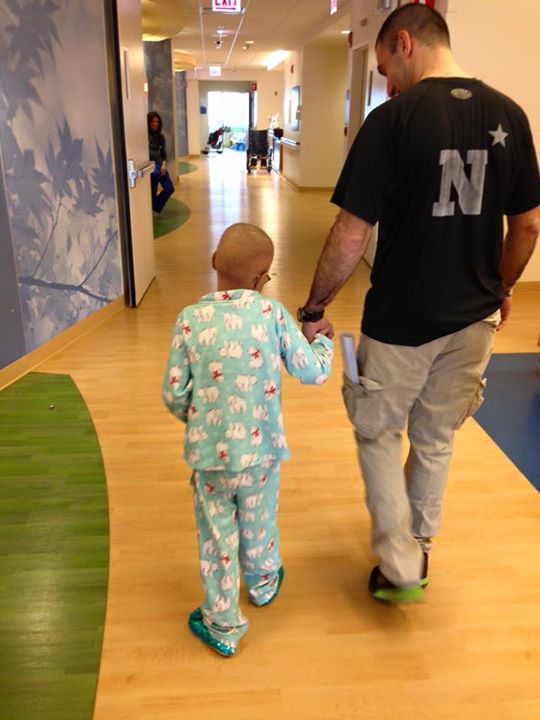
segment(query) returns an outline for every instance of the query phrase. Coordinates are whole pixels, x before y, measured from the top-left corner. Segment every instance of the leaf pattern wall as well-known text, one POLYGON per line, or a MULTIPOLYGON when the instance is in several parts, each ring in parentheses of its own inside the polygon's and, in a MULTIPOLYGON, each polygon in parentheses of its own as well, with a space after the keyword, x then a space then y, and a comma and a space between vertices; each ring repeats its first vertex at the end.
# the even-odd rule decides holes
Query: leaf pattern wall
POLYGON ((103 3, 95 0, 3 0, 0 10, 0 139, 8 213, 9 235, 0 241, 13 243, 26 350, 30 351, 120 296, 123 291, 109 104, 103 3))

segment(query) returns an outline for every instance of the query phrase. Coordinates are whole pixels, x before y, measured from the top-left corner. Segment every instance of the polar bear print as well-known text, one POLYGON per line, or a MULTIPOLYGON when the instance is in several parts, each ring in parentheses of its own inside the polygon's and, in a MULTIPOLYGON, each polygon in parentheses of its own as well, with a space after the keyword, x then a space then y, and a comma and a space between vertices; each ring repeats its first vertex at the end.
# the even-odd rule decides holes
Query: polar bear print
POLYGON ((271 356, 271 364, 272 370, 276 371, 280 369, 281 365, 281 359, 279 355, 272 353, 271 356))
POLYGON ((259 479, 259 487, 265 487, 268 482, 268 475, 266 474, 262 474, 259 479))
POLYGON ((254 512, 250 511, 244 511, 242 510, 239 512, 241 521, 246 523, 251 522, 255 522, 256 518, 256 516, 254 512))
POLYGON ((246 292, 236 300, 233 301, 232 304, 235 308, 240 309, 246 309, 250 307, 253 302, 254 298, 251 291, 246 292))
POLYGON ((245 499, 245 507, 252 509, 261 505, 264 495, 263 493, 249 496, 245 499))
POLYGON ((239 440, 246 438, 246 430, 245 426, 241 423, 229 423, 227 430, 225 431, 225 435, 228 439, 239 440))
POLYGON ((183 322, 181 325, 181 329, 185 339, 191 337, 192 332, 190 324, 187 322, 183 322))
POLYGON ((168 391, 164 391, 162 394, 163 400, 164 400, 166 405, 171 405, 173 401, 173 396, 172 392, 168 391))
POLYGON ((257 340, 264 343, 268 342, 268 331, 266 326, 261 324, 254 324, 251 329, 251 335, 257 340))
POLYGON ((258 456, 255 452, 251 454, 247 454, 241 455, 240 460, 240 465, 242 469, 256 465, 258 462, 258 456))
POLYGON ((206 414, 206 421, 209 426, 218 426, 222 424, 223 413, 222 409, 215 408, 211 410, 206 414))
POLYGON ((265 380, 263 384, 265 397, 267 400, 271 400, 275 398, 278 392, 276 385, 273 381, 269 380, 265 380))
POLYGON ((269 420, 269 415, 267 407, 264 405, 256 405, 253 409, 253 416, 256 420, 267 421, 269 420))
POLYGON ((233 549, 234 549, 238 548, 239 544, 239 533, 236 531, 232 533, 225 537, 225 542, 233 549))
POLYGON ((257 378, 254 376, 238 375, 235 380, 235 384, 238 389, 243 392, 250 392, 253 388, 257 381, 257 378))
POLYGON ((177 366, 173 366, 170 370, 169 375, 169 382, 170 386, 174 388, 180 383, 183 373, 183 369, 177 366))
POLYGON ((198 411, 196 406, 193 404, 189 406, 188 413, 188 417, 191 421, 195 419, 198 415, 198 411))
POLYGON ((227 401, 230 411, 236 413, 242 413, 246 412, 247 408, 247 404, 246 400, 237 396, 231 396, 233 395, 227 397, 227 401))
POLYGON ((271 433, 271 441, 273 446, 278 449, 282 449, 287 447, 286 439, 284 435, 276 433, 271 433))
POLYGON ((217 555, 217 547, 215 541, 211 538, 204 542, 203 547, 203 553, 211 555, 217 555))
POLYGON ((208 502, 208 512, 211 518, 221 514, 226 510, 222 503, 216 500, 217 501, 212 501, 208 502))
POLYGON ((289 349, 292 345, 292 341, 290 335, 287 331, 285 331, 282 336, 282 345, 285 350, 289 349))
POLYGON ((250 431, 251 440, 250 441, 252 446, 259 447, 262 443, 262 435, 261 431, 259 427, 252 427, 250 431))
POLYGON ((220 560, 222 564, 222 566, 226 569, 230 566, 231 562, 231 560, 230 556, 224 553, 220 556, 220 560))
POLYGON ((183 345, 184 341, 184 336, 181 334, 175 334, 172 341, 172 349, 178 349, 183 345))
POLYGON ((318 384, 323 384, 327 381, 328 377, 326 374, 320 374, 316 376, 315 380, 315 384, 320 385, 318 384))
POLYGON ((242 535, 245 539, 250 540, 254 539, 255 535, 254 531, 252 529, 246 528, 242 530, 242 535))
POLYGON ((205 306, 194 309, 194 315, 196 319, 200 322, 207 322, 211 321, 214 317, 215 313, 215 309, 213 305, 205 305, 205 306))
POLYGON ((267 454, 263 456, 262 462, 261 464, 263 468, 268 469, 272 467, 275 464, 276 460, 276 456, 275 456, 271 454, 267 454))
POLYGON ((277 312, 277 316, 278 324, 282 325, 286 324, 285 318, 281 309, 282 308, 278 308, 277 312))
POLYGON ((197 450, 193 450, 189 452, 187 460, 188 460, 188 464, 192 466, 196 464, 196 463, 200 461, 200 452, 197 450))
POLYGON ((212 377, 215 382, 223 382, 224 377, 222 371, 223 367, 223 363, 215 361, 211 361, 208 365, 208 369, 212 377))
POLYGON ((263 300, 262 302, 261 300, 261 305, 262 313, 265 318, 267 318, 271 317, 273 308, 271 303, 269 301, 263 300))
POLYGON ((199 344, 206 346, 211 346, 215 345, 217 337, 217 327, 212 327, 210 328, 206 328, 199 333, 198 340, 199 344))
POLYGON ((255 368, 260 368, 264 366, 264 361, 259 348, 251 347, 249 349, 249 354, 250 358, 249 363, 250 367, 255 368))
POLYGON ((219 349, 219 353, 222 357, 231 358, 238 358, 242 357, 243 351, 242 345, 237 341, 225 341, 223 347, 219 349))
POLYGON ((275 571, 278 569, 276 563, 270 559, 267 559, 260 565, 261 569, 267 571, 272 572, 270 571, 275 571))
POLYGON ((216 452, 218 459, 224 462, 229 460, 228 448, 228 444, 219 441, 216 445, 216 452))
POLYGON ((195 443, 200 442, 207 439, 208 435, 205 431, 202 426, 190 426, 187 431, 187 436, 190 443, 195 443))
POLYGON ((201 356, 199 352, 193 347, 188 347, 187 352, 188 362, 192 365, 194 365, 198 363, 200 359, 201 356))
POLYGON ((227 575, 222 578, 220 585, 221 585, 221 589, 225 592, 230 591, 234 586, 234 576, 232 575, 227 575))
POLYGON ((291 360, 292 364, 298 369, 305 367, 308 363, 306 354, 303 348, 298 348, 294 353, 291 360))
POLYGON ((262 546, 256 546, 256 547, 248 549, 246 552, 247 557, 251 559, 255 559, 259 558, 263 555, 264 551, 264 547, 262 546))
POLYGON ((261 514, 261 520, 262 522, 266 522, 269 518, 269 512, 266 508, 261 514))
POLYGON ((230 609, 231 603, 231 599, 227 597, 227 599, 221 596, 217 596, 214 603, 213 608, 213 612, 224 612, 230 609))
POLYGON ((283 414, 281 412, 278 416, 277 420, 277 424, 279 428, 283 428, 284 426, 283 414))
POLYGON ((197 395, 207 404, 215 403, 219 399, 220 391, 217 387, 213 386, 214 387, 199 388, 197 395))
POLYGON ((257 533, 257 538, 260 542, 261 541, 266 537, 266 531, 264 527, 260 527, 257 533))
POLYGON ((227 331, 240 330, 243 326, 243 319, 239 315, 232 313, 225 313, 223 317, 224 326, 227 331))
POLYGON ((200 563, 201 574, 205 577, 212 577, 215 573, 217 571, 218 567, 217 563, 210 561, 205 560, 201 560, 200 563))
POLYGON ((253 484, 253 476, 248 473, 243 473, 238 476, 238 486, 243 488, 247 487, 251 487, 253 484))

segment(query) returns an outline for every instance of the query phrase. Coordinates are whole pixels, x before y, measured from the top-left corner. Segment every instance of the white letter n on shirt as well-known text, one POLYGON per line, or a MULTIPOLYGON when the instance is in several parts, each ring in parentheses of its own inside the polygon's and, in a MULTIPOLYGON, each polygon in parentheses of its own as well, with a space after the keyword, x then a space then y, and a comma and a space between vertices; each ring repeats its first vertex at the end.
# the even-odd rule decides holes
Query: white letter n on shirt
POLYGON ((442 150, 440 154, 440 164, 443 168, 441 182, 439 201, 434 203, 432 215, 436 217, 453 216, 455 212, 455 203, 450 200, 452 185, 456 189, 461 210, 464 215, 479 215, 481 211, 485 177, 485 169, 488 162, 488 150, 468 150, 467 155, 467 164, 471 166, 470 181, 467 177, 464 168, 464 163, 458 150, 442 150))

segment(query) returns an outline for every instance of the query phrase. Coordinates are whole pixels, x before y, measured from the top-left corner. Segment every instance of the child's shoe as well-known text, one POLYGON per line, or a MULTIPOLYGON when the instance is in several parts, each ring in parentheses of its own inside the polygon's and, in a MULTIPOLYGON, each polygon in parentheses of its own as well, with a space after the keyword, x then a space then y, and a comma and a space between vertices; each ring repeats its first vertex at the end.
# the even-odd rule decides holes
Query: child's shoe
POLYGON ((284 575, 284 569, 282 565, 278 571, 278 579, 276 588, 274 593, 269 599, 262 603, 255 603, 250 595, 250 601, 257 607, 264 607, 269 605, 275 600, 278 595, 283 581, 284 575))
POLYGON ((225 657, 231 657, 235 652, 235 648, 213 637, 204 623, 202 613, 199 607, 189 615, 188 625, 192 633, 217 653, 225 657))

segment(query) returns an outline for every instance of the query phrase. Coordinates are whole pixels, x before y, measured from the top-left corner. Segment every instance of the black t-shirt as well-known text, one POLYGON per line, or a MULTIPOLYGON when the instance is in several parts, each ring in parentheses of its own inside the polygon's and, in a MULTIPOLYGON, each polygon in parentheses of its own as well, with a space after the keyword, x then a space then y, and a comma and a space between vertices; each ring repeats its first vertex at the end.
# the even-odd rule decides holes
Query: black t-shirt
POLYGON ((149 154, 150 160, 153 160, 156 164, 156 170, 160 169, 163 161, 166 161, 167 157, 166 150, 166 143, 164 135, 160 132, 149 132, 149 154))
POLYGON ((527 117, 517 104, 478 80, 459 78, 429 78, 373 111, 367 118, 353 144, 332 197, 334 204, 372 224, 379 222, 378 244, 371 276, 372 286, 366 297, 362 333, 386 343, 416 346, 459 330, 488 316, 500 306, 503 296, 499 271, 503 237, 503 216, 525 212, 540 204, 540 185, 537 161, 527 117))

